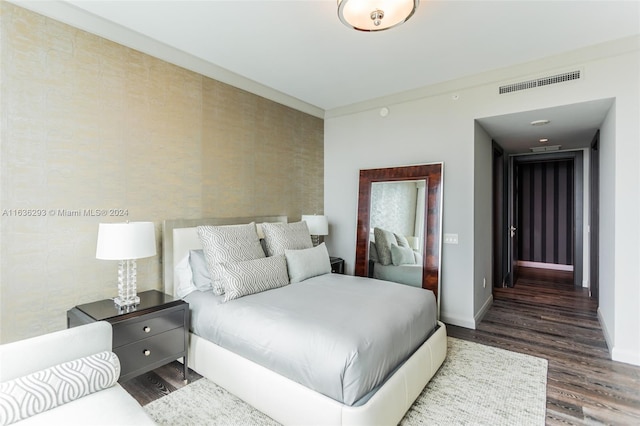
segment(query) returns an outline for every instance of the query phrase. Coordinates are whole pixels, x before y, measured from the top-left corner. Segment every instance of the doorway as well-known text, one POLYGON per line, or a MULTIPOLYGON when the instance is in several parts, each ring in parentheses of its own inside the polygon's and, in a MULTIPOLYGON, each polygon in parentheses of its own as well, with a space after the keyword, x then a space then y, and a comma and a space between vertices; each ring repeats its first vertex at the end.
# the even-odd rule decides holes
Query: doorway
POLYGON ((568 151, 558 153, 530 155, 515 155, 511 157, 510 178, 511 183, 509 216, 510 258, 509 286, 514 286, 518 279, 518 270, 520 266, 573 272, 573 285, 581 288, 583 279, 583 206, 584 202, 583 155, 582 151, 568 151))

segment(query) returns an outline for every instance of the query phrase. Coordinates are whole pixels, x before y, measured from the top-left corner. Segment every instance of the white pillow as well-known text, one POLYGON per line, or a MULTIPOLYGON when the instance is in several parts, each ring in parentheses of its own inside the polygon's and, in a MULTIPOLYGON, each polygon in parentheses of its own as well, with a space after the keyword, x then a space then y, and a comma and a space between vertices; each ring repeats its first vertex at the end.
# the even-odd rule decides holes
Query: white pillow
POLYGON ((239 262, 233 262, 225 263, 220 265, 221 273, 221 280, 225 289, 225 302, 244 296, 284 286, 289 284, 289 279, 287 273, 286 259, 283 255, 269 257, 239 262))
POLYGON ((331 264, 327 249, 324 242, 316 247, 300 250, 285 250, 285 254, 289 276, 291 283, 297 283, 316 276, 331 273, 331 264))
POLYGON ((177 297, 182 298, 191 293, 197 290, 193 282, 193 277, 189 260, 191 255, 187 254, 176 266, 174 272, 174 291, 177 297))
POLYGON ((261 258, 265 258, 265 254, 260 243, 255 224, 253 222, 249 224, 220 226, 198 226, 197 229, 203 248, 209 271, 211 275, 214 294, 219 295, 224 294, 224 286, 221 282, 221 278, 220 265, 229 262, 239 262, 261 258))
POLYGON ((284 254, 286 249, 293 250, 305 249, 313 247, 307 223, 304 221, 293 223, 263 223, 262 228, 264 235, 264 239, 268 256, 280 255, 284 254))

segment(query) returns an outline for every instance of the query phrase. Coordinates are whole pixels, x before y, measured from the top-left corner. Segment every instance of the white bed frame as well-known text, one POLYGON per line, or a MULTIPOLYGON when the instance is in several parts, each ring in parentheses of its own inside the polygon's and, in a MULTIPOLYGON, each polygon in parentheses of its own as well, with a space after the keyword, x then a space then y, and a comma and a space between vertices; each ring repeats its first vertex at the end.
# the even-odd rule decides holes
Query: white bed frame
MULTIPOLYGON (((285 425, 397 425, 446 358, 447 339, 445 325, 439 321, 439 327, 431 336, 378 390, 366 403, 360 406, 347 406, 227 350, 190 332, 189 357, 189 367, 277 421, 285 425)), ((262 217, 186 220, 167 220, 163 225, 164 292, 174 296, 174 267, 192 249, 202 248, 196 230, 197 225, 221 225, 270 222, 287 222, 287 216, 268 216, 262 217)))

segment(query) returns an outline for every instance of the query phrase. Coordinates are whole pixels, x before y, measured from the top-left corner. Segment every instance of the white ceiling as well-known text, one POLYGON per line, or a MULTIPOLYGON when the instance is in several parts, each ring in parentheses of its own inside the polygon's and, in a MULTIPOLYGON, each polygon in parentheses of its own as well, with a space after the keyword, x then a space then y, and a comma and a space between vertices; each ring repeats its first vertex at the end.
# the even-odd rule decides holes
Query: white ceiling
POLYGON ((291 101, 306 105, 302 109, 320 116, 326 111, 369 100, 525 62, 624 37, 640 34, 640 1, 422 1, 415 15, 405 25, 377 33, 364 33, 347 28, 338 20, 336 0, 306 1, 245 0, 223 1, 61 1, 53 2, 13 0, 17 4, 136 49, 143 51, 261 95, 291 105, 291 101))

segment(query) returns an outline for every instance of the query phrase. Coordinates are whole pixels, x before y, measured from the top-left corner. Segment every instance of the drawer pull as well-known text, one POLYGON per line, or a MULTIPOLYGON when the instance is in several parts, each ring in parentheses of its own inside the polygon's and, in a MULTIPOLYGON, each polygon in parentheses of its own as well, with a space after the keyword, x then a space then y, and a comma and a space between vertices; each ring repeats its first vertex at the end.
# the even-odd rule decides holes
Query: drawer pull
POLYGON ((149 333, 151 330, 152 329, 148 326, 145 326, 143 329, 143 330, 145 333, 149 333))
POLYGON ((151 351, 147 349, 146 348, 143 352, 143 353, 145 356, 149 356, 151 353, 151 351))

